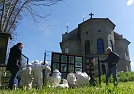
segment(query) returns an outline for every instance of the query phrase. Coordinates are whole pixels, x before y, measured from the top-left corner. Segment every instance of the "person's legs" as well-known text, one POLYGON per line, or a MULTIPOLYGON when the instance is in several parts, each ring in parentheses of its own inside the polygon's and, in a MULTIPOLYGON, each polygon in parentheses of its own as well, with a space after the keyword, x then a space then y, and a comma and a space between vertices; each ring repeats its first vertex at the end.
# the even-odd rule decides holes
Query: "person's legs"
POLYGON ((106 70, 104 70, 104 75, 106 75, 106 70))
POLYGON ((104 69, 102 69, 103 74, 104 76, 104 69))
POLYGON ((111 73, 111 69, 108 69, 106 76, 106 85, 108 85, 108 84, 109 76, 110 78, 112 71, 111 73))
POLYGON ((13 87, 14 83, 17 87, 18 85, 18 69, 14 68, 13 67, 10 71, 11 75, 11 78, 9 82, 9 88, 12 89, 13 89, 13 87))
POLYGON ((103 75, 106 75, 106 69, 103 69, 103 75))
POLYGON ((111 71, 112 69, 112 73, 114 80, 114 85, 117 86, 118 80, 116 75, 117 73, 117 72, 116 68, 117 69, 116 67, 112 67, 111 71))

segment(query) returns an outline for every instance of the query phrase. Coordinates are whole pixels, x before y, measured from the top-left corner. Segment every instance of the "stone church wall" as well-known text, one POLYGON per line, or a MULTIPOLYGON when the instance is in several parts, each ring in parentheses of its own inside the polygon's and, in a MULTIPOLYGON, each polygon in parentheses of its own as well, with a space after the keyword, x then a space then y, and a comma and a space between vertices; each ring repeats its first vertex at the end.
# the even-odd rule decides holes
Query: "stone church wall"
POLYGON ((62 53, 65 53, 65 48, 67 48, 67 45, 68 44, 69 52, 69 54, 75 54, 80 55, 80 40, 69 40, 68 43, 67 43, 67 41, 62 43, 62 45, 61 43, 63 50, 62 48, 62 53))
MULTIPOLYGON (((120 55, 120 60, 118 64, 118 71, 131 71, 131 69, 129 53, 128 47, 129 43, 127 40, 124 40, 123 36, 113 31, 115 26, 112 22, 107 19, 103 19, 99 18, 101 19, 90 19, 83 23, 78 25, 78 28, 77 28, 70 32, 68 34, 69 35, 68 40, 69 54, 76 54, 85 56, 85 43, 88 39, 90 42, 90 56, 99 56, 101 60, 102 59, 106 59, 107 57, 105 50, 105 49, 111 45, 110 41, 112 41, 113 47, 113 51, 120 55), (97 53, 97 41, 98 39, 102 39, 104 43, 104 53, 100 54, 97 53)), ((65 53, 64 49, 68 46, 65 45, 67 44, 66 40, 67 34, 65 34, 62 37, 62 52, 65 53)), ((84 65, 83 69, 85 72, 85 63, 82 65, 84 65)), ((83 61, 85 62, 84 58, 83 61)))

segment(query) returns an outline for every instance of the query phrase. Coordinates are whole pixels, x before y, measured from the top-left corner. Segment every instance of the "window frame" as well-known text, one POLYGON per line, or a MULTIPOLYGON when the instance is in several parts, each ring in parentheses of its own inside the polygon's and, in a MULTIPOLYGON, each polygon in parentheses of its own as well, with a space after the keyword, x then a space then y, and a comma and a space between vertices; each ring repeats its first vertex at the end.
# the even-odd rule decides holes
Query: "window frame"
POLYGON ((97 39, 97 53, 101 54, 104 53, 104 43, 103 39, 97 39), (99 47, 100 44, 102 47, 99 47), (98 41, 102 40, 101 41, 101 42, 98 41))
POLYGON ((90 55, 90 42, 91 41, 87 40, 85 42, 85 55, 90 55))
POLYGON ((113 52, 113 43, 111 39, 110 41, 110 47, 112 50, 113 52))

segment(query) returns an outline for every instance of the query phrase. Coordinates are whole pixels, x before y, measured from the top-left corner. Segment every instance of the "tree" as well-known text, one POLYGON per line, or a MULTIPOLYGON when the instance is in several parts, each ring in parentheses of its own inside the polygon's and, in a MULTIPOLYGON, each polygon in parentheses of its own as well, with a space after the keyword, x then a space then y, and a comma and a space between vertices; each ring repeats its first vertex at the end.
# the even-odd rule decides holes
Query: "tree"
POLYGON ((46 7, 44 6, 50 7, 54 4, 55 4, 60 1, 63 1, 61 0, 0 0, 0 32, 4 33, 8 33, 12 35, 13 35, 15 30, 18 25, 20 20, 22 19, 21 13, 22 11, 24 15, 25 13, 26 18, 28 14, 30 14, 35 24, 38 22, 36 18, 38 17, 45 20, 47 16, 51 15, 49 14, 45 14, 47 15, 43 16, 39 14, 37 14, 39 13, 35 11, 36 7, 40 7, 42 9, 41 7, 46 7))

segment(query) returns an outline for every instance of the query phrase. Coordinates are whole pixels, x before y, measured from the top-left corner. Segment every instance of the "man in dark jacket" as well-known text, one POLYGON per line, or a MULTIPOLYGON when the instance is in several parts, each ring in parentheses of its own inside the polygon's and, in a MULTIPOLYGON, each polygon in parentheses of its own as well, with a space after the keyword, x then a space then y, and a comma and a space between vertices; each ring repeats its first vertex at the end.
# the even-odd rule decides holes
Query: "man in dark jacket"
POLYGON ((111 48, 109 46, 106 50, 106 51, 108 55, 108 57, 104 60, 100 60, 100 62, 108 62, 108 70, 106 76, 106 85, 108 85, 108 80, 112 73, 114 80, 114 85, 117 86, 117 81, 118 83, 116 75, 117 71, 117 64, 119 60, 120 57, 118 57, 120 56, 115 53, 113 53, 111 48))
POLYGON ((7 66, 7 70, 9 70, 11 74, 11 78, 9 82, 9 88, 11 89, 15 88, 14 89, 18 86, 18 73, 20 65, 21 53, 21 52, 23 45, 22 43, 17 43, 17 44, 13 46, 10 50, 8 61, 7 66))

